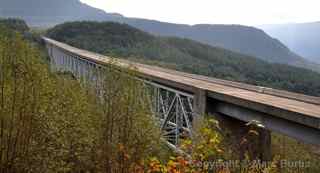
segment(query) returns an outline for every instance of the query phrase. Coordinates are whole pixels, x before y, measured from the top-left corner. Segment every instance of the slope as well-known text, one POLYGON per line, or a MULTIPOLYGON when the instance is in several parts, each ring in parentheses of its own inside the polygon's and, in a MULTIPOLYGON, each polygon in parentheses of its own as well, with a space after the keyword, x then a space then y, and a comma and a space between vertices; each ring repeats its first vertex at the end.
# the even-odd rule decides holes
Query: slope
POLYGON ((86 20, 103 21, 111 21, 125 23, 150 33, 163 36, 172 36, 186 38, 198 41, 207 44, 220 47, 259 58, 266 61, 286 64, 313 69, 318 69, 320 66, 317 66, 306 61, 304 59, 292 52, 285 46, 277 40, 273 39, 261 30, 251 27, 236 25, 197 25, 193 26, 168 23, 150 20, 131 18, 127 18, 118 14, 107 13, 99 9, 94 8, 82 3, 78 0, 30 0, 26 1, 16 0, 2 0, 0 8, 0 16, 5 17, 20 17, 26 20, 30 25, 51 26, 68 21, 86 20))
POLYGON ((237 81, 258 85, 287 90, 312 95, 319 95, 320 91, 320 74, 311 71, 280 64, 274 64, 263 61, 259 59, 220 48, 207 45, 187 39, 176 38, 156 37, 125 24, 102 22, 73 22, 59 25, 48 31, 47 36, 62 42, 81 48, 111 56, 125 58, 145 63, 153 64, 188 72, 237 81))

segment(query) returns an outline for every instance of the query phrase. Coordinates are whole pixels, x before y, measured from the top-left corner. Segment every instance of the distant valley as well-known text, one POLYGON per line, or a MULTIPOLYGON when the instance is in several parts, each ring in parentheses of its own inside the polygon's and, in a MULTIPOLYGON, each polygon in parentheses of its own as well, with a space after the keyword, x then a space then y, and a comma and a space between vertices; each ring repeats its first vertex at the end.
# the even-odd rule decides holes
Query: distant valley
POLYGON ((312 23, 289 24, 272 25, 268 25, 258 26, 272 36, 279 39, 282 42, 287 45, 290 49, 311 61, 315 62, 320 63, 320 22, 316 22, 312 23))
POLYGON ((13 0, 4 0, 0 7, 0 16, 5 17, 17 17, 25 19, 29 25, 38 26, 51 26, 68 21, 86 20, 103 21, 111 21, 125 23, 147 32, 157 35, 164 36, 172 36, 190 39, 213 46, 228 49, 232 51, 256 57, 269 62, 286 64, 320 71, 320 66, 319 66, 304 59, 290 50, 283 44, 277 40, 270 37, 266 33, 259 29, 251 27, 236 25, 196 25, 192 26, 167 23, 151 20, 128 18, 118 14, 107 13, 99 9, 94 8, 82 3, 78 0, 31 0, 27 1, 13 0))

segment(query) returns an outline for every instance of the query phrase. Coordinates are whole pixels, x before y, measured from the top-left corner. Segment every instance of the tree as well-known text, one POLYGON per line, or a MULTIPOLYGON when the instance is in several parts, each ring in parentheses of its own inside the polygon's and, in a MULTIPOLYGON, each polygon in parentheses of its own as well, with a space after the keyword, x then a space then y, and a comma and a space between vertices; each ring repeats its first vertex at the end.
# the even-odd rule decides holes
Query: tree
POLYGON ((141 82, 137 81, 132 77, 134 70, 117 68, 113 64, 103 74, 102 88, 97 92, 93 87, 82 85, 69 74, 58 73, 56 74, 49 72, 47 64, 39 51, 34 46, 23 40, 22 36, 5 28, 1 28, 0 39, 0 167, 0 173, 15 172, 42 172, 46 173, 65 172, 131 172, 143 159, 159 152, 160 134, 157 124, 152 117, 148 104, 146 104, 147 94, 141 82))

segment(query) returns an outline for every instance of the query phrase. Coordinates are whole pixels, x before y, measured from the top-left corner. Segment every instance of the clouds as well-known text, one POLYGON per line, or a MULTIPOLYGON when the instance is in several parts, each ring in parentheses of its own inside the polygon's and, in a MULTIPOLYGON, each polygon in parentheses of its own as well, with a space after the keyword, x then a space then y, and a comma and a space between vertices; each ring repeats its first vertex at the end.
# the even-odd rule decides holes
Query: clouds
POLYGON ((320 7, 320 3, 315 0, 233 0, 80 0, 83 2, 98 8, 103 9, 108 12, 117 12, 129 17, 136 17, 160 20, 168 22, 193 24, 202 23, 211 23, 238 24, 253 25, 277 23, 305 22, 316 21, 320 21, 320 12, 318 12, 318 7, 320 7))

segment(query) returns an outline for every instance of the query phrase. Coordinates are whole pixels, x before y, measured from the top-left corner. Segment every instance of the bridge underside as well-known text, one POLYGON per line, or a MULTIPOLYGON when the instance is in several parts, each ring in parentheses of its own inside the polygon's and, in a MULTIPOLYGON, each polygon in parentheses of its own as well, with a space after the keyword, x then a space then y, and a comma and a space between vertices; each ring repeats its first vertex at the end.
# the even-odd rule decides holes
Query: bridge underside
POLYGON ((238 105, 225 102, 212 97, 208 97, 207 104, 208 104, 207 108, 207 112, 214 114, 215 113, 219 113, 233 118, 244 122, 248 122, 257 124, 270 131, 277 132, 296 139, 303 142, 311 144, 320 145, 320 131, 312 127, 301 124, 282 118, 274 116, 261 112, 246 108, 238 105))

